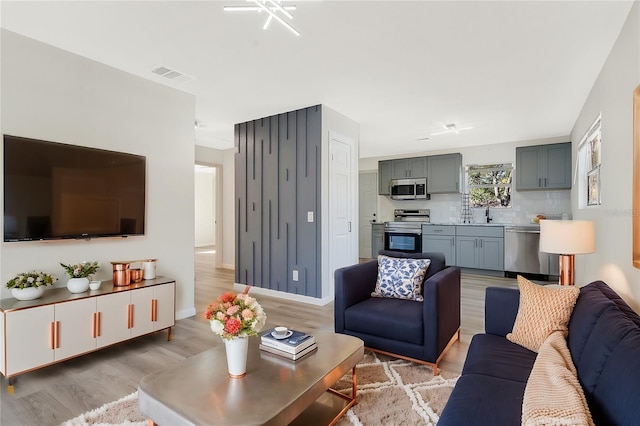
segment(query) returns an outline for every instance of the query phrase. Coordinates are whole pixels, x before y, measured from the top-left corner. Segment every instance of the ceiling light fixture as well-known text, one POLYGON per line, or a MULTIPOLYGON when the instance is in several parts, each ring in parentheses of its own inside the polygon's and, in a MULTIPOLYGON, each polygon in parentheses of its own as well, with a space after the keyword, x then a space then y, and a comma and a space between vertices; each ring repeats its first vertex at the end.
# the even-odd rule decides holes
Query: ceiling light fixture
POLYGON ((473 129, 473 127, 467 127, 459 128, 454 124, 447 124, 443 126, 445 130, 440 132, 431 133, 431 136, 439 135, 443 134, 452 133, 459 134, 460 131, 473 129))
POLYGON ((280 12, 288 19, 293 19, 293 16, 287 10, 296 10, 296 6, 292 5, 284 6, 280 0, 247 0, 247 1, 255 4, 255 6, 224 6, 222 10, 229 11, 256 11, 260 13, 264 11, 269 15, 262 29, 267 29, 272 19, 276 20, 296 35, 299 36, 300 32, 286 21, 280 17, 277 13, 280 12))

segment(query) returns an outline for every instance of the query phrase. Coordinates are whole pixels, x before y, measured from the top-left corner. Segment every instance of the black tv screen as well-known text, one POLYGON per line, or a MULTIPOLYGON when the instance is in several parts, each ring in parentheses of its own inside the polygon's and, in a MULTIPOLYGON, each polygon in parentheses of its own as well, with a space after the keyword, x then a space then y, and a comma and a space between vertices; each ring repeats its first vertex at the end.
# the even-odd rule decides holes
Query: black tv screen
POLYGON ((4 242, 21 241, 143 235, 145 230, 146 157, 137 155, 12 136, 4 135, 4 242))

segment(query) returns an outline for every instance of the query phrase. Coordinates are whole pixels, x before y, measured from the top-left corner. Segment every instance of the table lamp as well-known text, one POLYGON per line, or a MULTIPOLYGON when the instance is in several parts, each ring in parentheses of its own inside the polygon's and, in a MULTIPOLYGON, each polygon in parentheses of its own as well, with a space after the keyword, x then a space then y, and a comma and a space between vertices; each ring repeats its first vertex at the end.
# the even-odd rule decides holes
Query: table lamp
POLYGON ((595 252, 595 227, 593 222, 589 221, 545 220, 540 220, 540 242, 539 249, 541 252, 559 254, 560 280, 559 285, 574 285, 574 255, 591 253, 595 252))

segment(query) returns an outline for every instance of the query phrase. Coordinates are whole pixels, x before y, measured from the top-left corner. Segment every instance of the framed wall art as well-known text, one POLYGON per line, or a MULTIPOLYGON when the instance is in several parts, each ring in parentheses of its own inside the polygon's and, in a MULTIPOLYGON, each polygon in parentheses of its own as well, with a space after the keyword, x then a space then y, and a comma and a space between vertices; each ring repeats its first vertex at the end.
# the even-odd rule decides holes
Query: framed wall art
POLYGON ((580 142, 578 152, 578 167, 576 168, 579 178, 579 207, 583 208, 597 206, 601 205, 601 195, 600 174, 602 153, 601 122, 601 116, 599 115, 585 134, 580 142))

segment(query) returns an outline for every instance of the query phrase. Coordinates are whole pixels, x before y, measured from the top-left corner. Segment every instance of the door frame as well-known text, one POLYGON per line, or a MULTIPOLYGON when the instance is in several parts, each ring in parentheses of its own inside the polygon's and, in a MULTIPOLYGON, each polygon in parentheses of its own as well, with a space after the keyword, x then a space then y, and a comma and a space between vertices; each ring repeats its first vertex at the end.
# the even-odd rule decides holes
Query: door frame
POLYGON ((215 260, 216 268, 222 268, 223 257, 222 255, 224 248, 222 243, 223 241, 222 235, 223 229, 222 203, 223 179, 223 168, 222 164, 204 162, 196 160, 194 164, 214 168, 215 172, 215 191, 214 195, 215 211, 215 245, 216 249, 215 260))
MULTIPOLYGON (((348 215, 351 220, 351 230, 350 234, 348 252, 353 259, 351 259, 352 263, 358 263, 358 225, 357 221, 358 215, 358 203, 353 201, 358 199, 358 176, 357 149, 356 142, 351 138, 330 130, 328 133, 328 148, 327 152, 329 156, 328 161, 328 185, 330 188, 332 169, 333 164, 330 157, 331 153, 331 145, 334 140, 349 146, 351 151, 350 190, 350 197, 351 201, 348 215)), ((328 255, 327 263, 329 271, 329 285, 328 292, 322 294, 332 300, 334 299, 335 292, 334 273, 335 269, 332 255, 328 255)), ((329 213, 328 217, 329 245, 333 242, 333 236, 336 224, 333 217, 329 213)), ((332 194, 329 191, 328 204, 328 211, 331 212, 331 204, 333 200, 332 194)))

